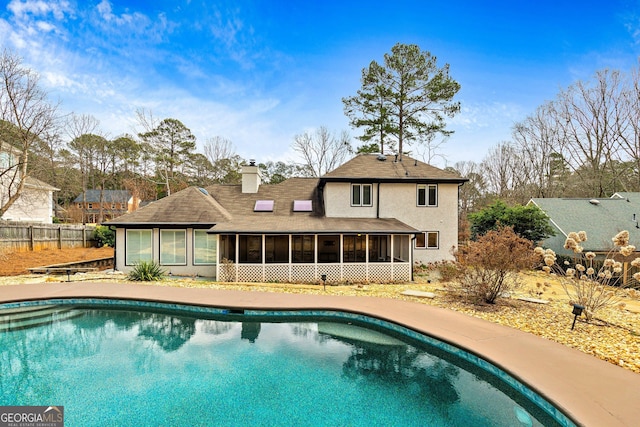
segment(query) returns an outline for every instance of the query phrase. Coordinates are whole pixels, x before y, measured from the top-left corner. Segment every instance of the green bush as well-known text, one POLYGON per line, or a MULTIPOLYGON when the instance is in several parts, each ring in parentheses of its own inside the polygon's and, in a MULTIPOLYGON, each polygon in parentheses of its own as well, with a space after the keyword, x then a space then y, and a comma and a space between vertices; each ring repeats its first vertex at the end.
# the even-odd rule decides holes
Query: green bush
POLYGON ((143 261, 136 264, 127 277, 129 280, 136 281, 158 281, 164 278, 166 272, 156 262, 148 261, 143 261))
POLYGON ((98 243, 98 247, 108 246, 109 247, 115 247, 115 231, 109 227, 105 226, 97 226, 94 232, 94 237, 98 243))

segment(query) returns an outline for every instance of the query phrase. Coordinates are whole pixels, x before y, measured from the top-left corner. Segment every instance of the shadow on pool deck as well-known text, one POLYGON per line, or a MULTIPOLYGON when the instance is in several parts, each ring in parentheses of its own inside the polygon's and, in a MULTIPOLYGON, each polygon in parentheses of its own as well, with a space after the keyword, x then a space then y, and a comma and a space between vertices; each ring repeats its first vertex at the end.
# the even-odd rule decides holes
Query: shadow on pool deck
POLYGON ((0 288, 0 303, 59 298, 101 298, 128 299, 201 305, 215 307, 272 310, 334 310, 362 314, 393 322, 434 337, 479 355, 528 385, 581 425, 590 426, 638 426, 640 422, 640 375, 565 346, 536 336, 449 310, 411 302, 370 297, 334 296, 254 292, 192 288, 157 287, 146 285, 103 283, 71 282, 4 286, 0 288))

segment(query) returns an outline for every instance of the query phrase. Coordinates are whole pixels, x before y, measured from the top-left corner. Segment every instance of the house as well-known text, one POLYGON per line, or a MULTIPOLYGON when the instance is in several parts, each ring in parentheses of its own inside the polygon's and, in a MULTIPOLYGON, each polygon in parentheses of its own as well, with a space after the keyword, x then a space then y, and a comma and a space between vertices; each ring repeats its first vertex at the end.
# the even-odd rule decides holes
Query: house
POLYGON ((77 219, 84 223, 95 223, 108 220, 136 210, 140 204, 140 200, 132 196, 131 192, 124 190, 106 190, 92 189, 78 195, 72 202, 75 209, 79 210, 82 217, 77 219))
POLYGON ((412 280, 412 264, 453 259, 452 250, 457 245, 458 227, 458 188, 466 179, 408 157, 398 158, 372 154, 361 154, 320 178, 292 178, 275 185, 262 185, 259 168, 253 161, 242 168, 242 185, 215 185, 205 188, 190 187, 106 223, 116 229, 116 268, 127 273, 140 261, 156 261, 172 274, 214 277, 221 281, 253 282, 257 281, 316 282, 324 277, 328 282, 349 281, 366 281, 383 282, 412 280))
POLYGON ((546 213, 550 220, 550 224, 555 228, 556 235, 545 239, 540 245, 544 247, 553 249, 557 254, 572 256, 573 252, 564 248, 565 241, 569 232, 587 231, 587 240, 581 244, 585 252, 589 251, 599 254, 607 254, 613 247, 612 238, 621 231, 626 230, 630 233, 630 243, 640 247, 640 193, 616 193, 610 198, 532 198, 529 203, 536 206, 546 213))
MULTIPOLYGON (((53 223, 54 211, 53 192, 60 190, 28 175, 24 180, 24 184, 19 196, 0 219, 10 221, 49 223, 53 223)), ((0 143, 0 206, 5 206, 11 194, 15 192, 22 175, 17 165, 20 152, 14 145, 0 143)))

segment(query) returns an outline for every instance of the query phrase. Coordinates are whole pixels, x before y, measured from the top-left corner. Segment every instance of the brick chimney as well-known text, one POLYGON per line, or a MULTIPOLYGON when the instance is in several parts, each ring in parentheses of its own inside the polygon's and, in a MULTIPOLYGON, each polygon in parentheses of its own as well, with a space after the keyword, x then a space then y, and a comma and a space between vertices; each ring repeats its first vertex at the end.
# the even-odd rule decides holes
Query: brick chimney
POLYGON ((249 165, 244 165, 241 170, 242 178, 242 193, 257 193, 259 187, 261 183, 261 173, 258 166, 255 163, 254 159, 249 159, 249 165))

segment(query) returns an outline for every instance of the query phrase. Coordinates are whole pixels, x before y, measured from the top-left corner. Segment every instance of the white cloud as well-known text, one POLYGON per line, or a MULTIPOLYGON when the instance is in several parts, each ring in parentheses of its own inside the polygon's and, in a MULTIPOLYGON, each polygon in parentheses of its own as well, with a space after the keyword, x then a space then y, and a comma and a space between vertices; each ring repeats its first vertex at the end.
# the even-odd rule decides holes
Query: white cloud
POLYGON ((28 15, 37 16, 45 16, 50 13, 55 19, 60 20, 64 18, 65 14, 70 14, 72 11, 69 1, 59 1, 51 0, 47 1, 39 0, 25 0, 24 2, 20 0, 12 0, 7 7, 15 16, 18 19, 26 19, 28 15))

